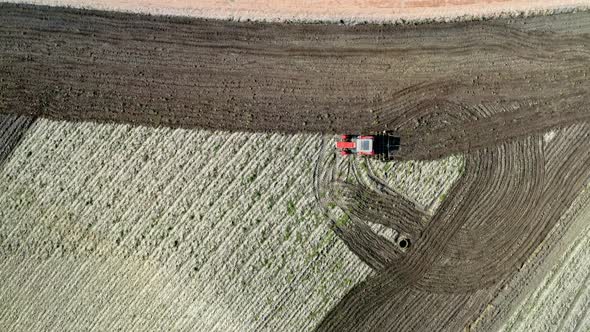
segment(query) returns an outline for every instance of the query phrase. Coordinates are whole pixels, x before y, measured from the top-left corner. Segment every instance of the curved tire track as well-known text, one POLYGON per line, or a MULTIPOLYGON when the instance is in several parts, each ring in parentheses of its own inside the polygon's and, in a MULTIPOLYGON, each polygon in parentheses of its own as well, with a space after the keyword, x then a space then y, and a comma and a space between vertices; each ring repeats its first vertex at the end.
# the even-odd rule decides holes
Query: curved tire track
POLYGON ((550 143, 545 143, 541 136, 524 134, 523 138, 494 147, 481 149, 467 155, 465 173, 436 213, 410 251, 351 291, 318 327, 318 331, 369 331, 377 328, 381 330, 416 327, 412 322, 435 321, 435 330, 444 330, 453 327, 462 328, 469 324, 502 283, 510 278, 535 250, 589 180, 590 171, 587 167, 590 161, 590 125, 582 123, 559 131, 550 143), (455 313, 442 309, 467 303, 458 300, 440 308, 434 307, 435 298, 447 298, 455 294, 474 306, 459 318, 455 313), (424 296, 410 301, 406 298, 410 292, 419 292, 424 296), (428 319, 423 316, 424 312, 435 312, 428 319))

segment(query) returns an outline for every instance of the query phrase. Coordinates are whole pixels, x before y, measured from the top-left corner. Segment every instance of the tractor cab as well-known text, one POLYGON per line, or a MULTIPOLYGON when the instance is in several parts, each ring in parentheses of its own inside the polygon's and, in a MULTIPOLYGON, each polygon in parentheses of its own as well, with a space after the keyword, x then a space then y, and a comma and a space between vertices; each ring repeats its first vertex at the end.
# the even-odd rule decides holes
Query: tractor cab
POLYGON ((360 154, 372 155, 375 153, 373 147, 374 137, 372 136, 361 136, 361 138, 357 139, 356 144, 357 153, 360 154))
POLYGON ((366 156, 378 156, 384 159, 388 159, 392 158, 395 151, 399 150, 400 140, 397 136, 385 132, 381 135, 371 135, 367 136, 363 135, 342 135, 340 141, 336 142, 336 147, 340 152, 341 155, 347 155, 354 154, 366 156))

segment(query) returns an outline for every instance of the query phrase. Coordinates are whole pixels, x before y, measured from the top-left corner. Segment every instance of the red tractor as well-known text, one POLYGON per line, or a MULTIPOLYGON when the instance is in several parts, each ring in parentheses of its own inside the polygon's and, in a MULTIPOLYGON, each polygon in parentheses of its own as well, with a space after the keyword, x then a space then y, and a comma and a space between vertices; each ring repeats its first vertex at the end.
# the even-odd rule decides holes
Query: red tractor
POLYGON ((400 144, 400 138, 394 135, 384 132, 383 134, 375 135, 341 135, 341 140, 336 143, 336 148, 340 150, 341 155, 347 155, 354 154, 366 156, 375 156, 386 160, 391 159, 396 151, 399 150, 400 144))

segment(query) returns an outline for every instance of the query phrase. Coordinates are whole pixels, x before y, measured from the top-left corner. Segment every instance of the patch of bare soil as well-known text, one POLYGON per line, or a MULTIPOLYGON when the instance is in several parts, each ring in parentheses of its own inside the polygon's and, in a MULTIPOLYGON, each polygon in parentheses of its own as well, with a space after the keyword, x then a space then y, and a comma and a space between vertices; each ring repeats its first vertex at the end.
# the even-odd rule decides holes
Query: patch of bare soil
POLYGON ((88 120, 232 130, 296 132, 367 132, 389 129, 402 133, 403 152, 400 157, 406 159, 427 159, 493 145, 499 141, 517 138, 525 130, 531 133, 590 119, 590 114, 583 109, 588 104, 590 43, 590 12, 511 20, 408 26, 380 25, 267 24, 156 17, 101 12, 0 4, 0 111, 72 120, 88 120))
POLYGON ((590 126, 585 123, 571 126, 558 132, 551 142, 545 142, 541 135, 527 135, 516 140, 468 153, 464 174, 432 218, 426 217, 422 211, 405 203, 398 195, 383 190, 372 192, 354 176, 346 180, 320 177, 320 190, 332 192, 335 200, 348 214, 352 221, 346 224, 334 223, 334 227, 352 251, 375 269, 378 274, 359 285, 337 306, 318 329, 339 331, 401 330, 457 330, 469 325, 477 317, 503 284, 517 272, 554 227, 590 179, 590 170, 586 167, 590 162, 590 126), (381 223, 410 239, 412 246, 403 252, 391 242, 374 240, 375 235, 360 231, 367 222, 381 223), (356 193, 352 201, 345 200, 351 192, 356 193))

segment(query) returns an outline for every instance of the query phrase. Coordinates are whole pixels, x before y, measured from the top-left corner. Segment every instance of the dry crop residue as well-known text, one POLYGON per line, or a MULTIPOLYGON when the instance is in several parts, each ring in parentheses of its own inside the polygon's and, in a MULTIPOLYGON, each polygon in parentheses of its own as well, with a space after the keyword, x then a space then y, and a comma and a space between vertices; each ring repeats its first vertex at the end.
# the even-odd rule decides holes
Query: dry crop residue
POLYGON ((271 331, 282 330, 299 331, 313 328, 347 291, 370 272, 334 235, 317 211, 312 192, 313 157, 319 142, 319 135, 294 135, 231 133, 55 121, 39 119, 30 129, 0 171, 0 277, 3 281, 0 291, 0 331, 34 330, 192 330, 223 331, 255 329, 271 331))
POLYGON ((587 209, 580 217, 586 219, 581 223, 585 229, 579 230, 577 238, 566 244, 566 248, 562 252, 563 256, 559 258, 536 289, 529 295, 506 322, 502 328, 503 331, 586 331, 590 330, 590 266, 588 262, 590 258, 590 227, 588 223, 590 216, 590 209, 587 209))
MULTIPOLYGON (((545 330, 563 331, 584 330, 587 308, 585 299, 588 295, 588 288, 584 285, 587 269, 582 267, 588 259, 588 251, 581 248, 587 240, 590 229, 588 222, 590 215, 590 182, 573 203, 526 264, 521 269, 500 291, 494 299, 487 306, 483 313, 472 326, 477 331, 524 329, 545 330), (545 305, 549 301, 553 305, 545 305)), ((545 135, 545 140, 553 140, 554 134, 545 135)))
MULTIPOLYGON (((518 15, 523 13, 549 11, 553 9, 571 8, 587 6, 587 2, 583 0, 456 0, 449 1, 431 0, 322 0, 305 3, 299 0, 167 0, 138 0, 128 1, 106 0, 26 0, 31 4, 107 10, 173 16, 189 16, 207 18, 278 21, 325 20, 339 23, 343 18, 347 21, 363 22, 367 20, 378 22, 388 22, 402 20, 420 20, 429 19, 443 20, 447 19, 464 20, 476 17, 493 17, 503 13, 518 15)), ((19 0, 2 0, 6 2, 23 3, 19 0)))
MULTIPOLYGON (((0 329, 7 330, 151 329, 198 330, 304 330, 313 328, 352 286, 364 278, 371 270, 339 241, 317 210, 312 190, 313 159, 321 140, 319 135, 290 135, 233 133, 59 122, 42 119, 35 123, 0 173, 0 276, 4 282, 0 294, 0 329)), ((456 166, 442 161, 411 165, 416 172, 438 172, 437 183, 456 166)), ((409 192, 407 196, 421 201, 421 192, 409 192)), ((404 162, 395 166, 403 170, 404 162)))

